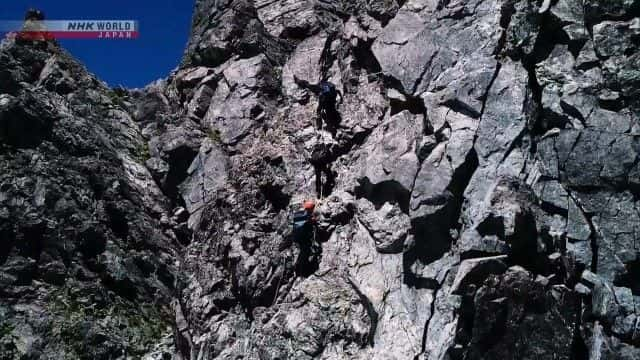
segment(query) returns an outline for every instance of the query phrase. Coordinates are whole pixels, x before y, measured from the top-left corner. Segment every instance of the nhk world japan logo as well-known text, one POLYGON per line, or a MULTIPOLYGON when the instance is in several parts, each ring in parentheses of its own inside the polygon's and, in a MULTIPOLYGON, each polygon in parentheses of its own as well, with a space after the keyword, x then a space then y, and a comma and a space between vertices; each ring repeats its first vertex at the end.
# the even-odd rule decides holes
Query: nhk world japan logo
POLYGON ((17 34, 16 36, 35 39, 43 37, 49 39, 134 39, 138 38, 139 34, 138 22, 134 20, 49 20, 45 21, 33 20, 28 20, 24 21, 0 21, 0 32, 17 34))

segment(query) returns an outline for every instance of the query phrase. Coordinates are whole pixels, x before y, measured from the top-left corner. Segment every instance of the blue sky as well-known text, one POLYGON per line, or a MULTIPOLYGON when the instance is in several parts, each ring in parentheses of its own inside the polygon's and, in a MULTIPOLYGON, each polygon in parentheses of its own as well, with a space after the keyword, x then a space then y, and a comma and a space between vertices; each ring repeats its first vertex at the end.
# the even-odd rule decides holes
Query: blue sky
POLYGON ((99 20, 139 20, 140 38, 133 40, 60 40, 61 44, 101 79, 113 86, 122 85, 129 88, 142 87, 152 81, 167 76, 179 63, 188 39, 194 4, 194 0, 109 0, 103 1, 81 0, 0 0, 0 20, 21 20, 26 10, 31 7, 43 10, 48 20, 72 20, 76 19, 99 20))

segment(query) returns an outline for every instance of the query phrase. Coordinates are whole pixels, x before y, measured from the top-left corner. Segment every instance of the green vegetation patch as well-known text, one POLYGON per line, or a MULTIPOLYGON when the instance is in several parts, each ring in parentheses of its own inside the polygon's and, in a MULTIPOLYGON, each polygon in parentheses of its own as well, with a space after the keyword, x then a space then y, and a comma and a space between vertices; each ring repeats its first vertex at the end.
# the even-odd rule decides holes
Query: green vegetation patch
POLYGON ((136 148, 134 156, 136 160, 140 163, 144 164, 145 162, 151 158, 150 150, 149 146, 147 142, 145 142, 136 148))
POLYGON ((52 294, 48 309, 56 319, 52 323, 51 334, 53 339, 60 342, 71 359, 88 359, 101 358, 106 354, 126 354, 134 357, 145 353, 158 343, 169 326, 168 317, 160 313, 159 309, 147 304, 139 305, 114 296, 103 306, 98 305, 85 296, 79 297, 69 287, 58 290, 52 294))
POLYGON ((214 143, 218 144, 222 142, 222 139, 220 131, 217 129, 209 129, 207 133, 207 135, 214 143))

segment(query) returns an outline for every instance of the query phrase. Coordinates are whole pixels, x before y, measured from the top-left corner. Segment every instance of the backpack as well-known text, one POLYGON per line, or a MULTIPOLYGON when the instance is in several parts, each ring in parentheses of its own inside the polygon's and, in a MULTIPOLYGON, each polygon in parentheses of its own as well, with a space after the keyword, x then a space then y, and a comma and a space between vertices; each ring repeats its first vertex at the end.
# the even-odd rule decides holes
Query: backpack
POLYGON ((335 102, 335 101, 337 97, 337 93, 335 85, 333 83, 326 81, 322 81, 320 85, 320 98, 325 101, 331 101, 335 102))
POLYGON ((314 145, 310 156, 309 161, 313 166, 325 165, 329 163, 331 154, 329 150, 329 146, 325 144, 319 143, 314 145))
POLYGON ((312 226, 310 222, 311 215, 306 211, 296 211, 293 216, 293 238, 295 242, 299 243, 304 241, 305 237, 311 236, 313 230, 312 226))

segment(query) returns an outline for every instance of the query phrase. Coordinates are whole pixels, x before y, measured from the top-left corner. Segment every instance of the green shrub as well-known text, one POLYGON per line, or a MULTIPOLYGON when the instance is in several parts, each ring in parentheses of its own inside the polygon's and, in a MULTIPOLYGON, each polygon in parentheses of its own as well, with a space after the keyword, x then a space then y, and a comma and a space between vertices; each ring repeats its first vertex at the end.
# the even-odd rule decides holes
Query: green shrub
POLYGON ((215 143, 218 144, 222 142, 221 134, 219 130, 217 129, 210 129, 207 134, 210 139, 215 143))
POLYGON ((117 87, 117 88, 110 89, 107 94, 107 95, 113 104, 118 106, 123 107, 125 106, 124 102, 128 97, 128 91, 125 89, 121 87, 117 87))
POLYGON ((136 160, 140 163, 144 164, 145 162, 151 158, 150 149, 148 143, 144 142, 142 145, 138 146, 136 150, 134 155, 136 160))
POLYGON ((6 321, 4 321, 0 323, 0 339, 11 335, 14 329, 14 326, 8 322, 6 321))

